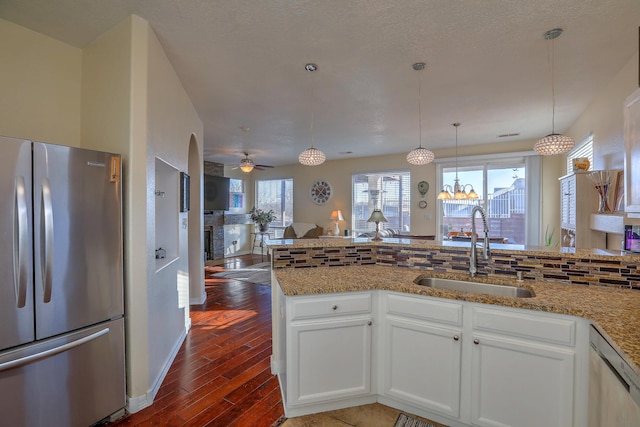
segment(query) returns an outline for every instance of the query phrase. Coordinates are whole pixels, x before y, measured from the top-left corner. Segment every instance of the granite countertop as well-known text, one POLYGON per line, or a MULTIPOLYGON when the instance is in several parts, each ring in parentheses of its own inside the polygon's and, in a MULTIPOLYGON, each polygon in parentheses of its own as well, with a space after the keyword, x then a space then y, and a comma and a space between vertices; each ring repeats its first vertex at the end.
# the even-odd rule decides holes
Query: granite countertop
POLYGON ((517 286, 528 288, 535 293, 535 297, 527 298, 506 297, 442 290, 417 285, 413 281, 420 276, 450 278, 465 280, 471 280, 464 274, 438 273, 427 271, 377 265, 363 266, 300 268, 286 268, 273 270, 285 296, 305 295, 374 290, 386 290, 474 302, 578 316, 590 320, 622 354, 639 376, 640 374, 640 292, 632 290, 591 286, 574 285, 525 280, 521 282, 492 276, 489 280, 477 277, 474 281, 517 286))

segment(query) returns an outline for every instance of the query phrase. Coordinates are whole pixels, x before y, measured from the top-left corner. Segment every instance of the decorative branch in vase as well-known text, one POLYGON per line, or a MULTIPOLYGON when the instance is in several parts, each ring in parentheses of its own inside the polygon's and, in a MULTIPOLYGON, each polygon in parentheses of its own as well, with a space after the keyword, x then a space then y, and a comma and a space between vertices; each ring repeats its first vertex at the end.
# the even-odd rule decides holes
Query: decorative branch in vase
POLYGON ((608 193, 610 185, 610 171, 606 170, 600 170, 598 171, 593 171, 587 175, 592 182, 599 196, 599 206, 598 213, 611 213, 612 211, 609 205, 608 198, 608 193))
POLYGON ((253 222, 257 224, 260 232, 266 232, 268 229, 269 223, 273 222, 277 218, 273 210, 268 211, 260 209, 253 207, 250 211, 250 218, 253 222))

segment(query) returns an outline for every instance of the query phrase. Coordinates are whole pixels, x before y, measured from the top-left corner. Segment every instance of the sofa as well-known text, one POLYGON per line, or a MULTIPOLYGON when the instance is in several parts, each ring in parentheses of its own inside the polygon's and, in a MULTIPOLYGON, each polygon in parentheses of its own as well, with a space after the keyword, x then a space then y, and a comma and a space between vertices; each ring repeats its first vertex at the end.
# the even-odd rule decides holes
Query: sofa
MULTIPOLYGON (((393 229, 389 228, 390 229, 383 229, 378 232, 378 237, 383 238, 393 238, 400 237, 401 230, 397 229, 393 229)), ((367 238, 374 238, 376 234, 375 230, 370 232, 363 233, 358 236, 358 237, 367 238)))
POLYGON ((323 234, 323 228, 316 225, 317 224, 303 223, 295 223, 294 223, 286 227, 283 232, 283 239, 302 239, 317 238, 323 234))

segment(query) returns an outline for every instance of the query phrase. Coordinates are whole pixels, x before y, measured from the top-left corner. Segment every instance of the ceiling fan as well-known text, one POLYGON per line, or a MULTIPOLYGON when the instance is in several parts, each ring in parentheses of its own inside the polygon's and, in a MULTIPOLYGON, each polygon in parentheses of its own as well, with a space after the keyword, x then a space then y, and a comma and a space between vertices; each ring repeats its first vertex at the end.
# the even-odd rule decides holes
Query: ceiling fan
POLYGON ((266 168, 273 168, 273 166, 259 164, 255 164, 253 160, 249 159, 249 153, 244 151, 245 158, 241 160, 239 165, 232 170, 240 168, 242 172, 246 173, 250 173, 253 169, 259 170, 263 170, 266 168))

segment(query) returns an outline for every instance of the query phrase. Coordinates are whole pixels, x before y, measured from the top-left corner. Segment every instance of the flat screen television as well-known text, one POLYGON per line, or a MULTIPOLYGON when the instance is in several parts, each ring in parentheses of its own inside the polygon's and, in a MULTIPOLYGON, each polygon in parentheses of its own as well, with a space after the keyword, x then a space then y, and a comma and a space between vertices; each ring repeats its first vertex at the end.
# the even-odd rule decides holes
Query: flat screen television
POLYGON ((230 178, 226 177, 208 175, 204 174, 204 211, 225 210, 229 210, 229 188, 230 178))

